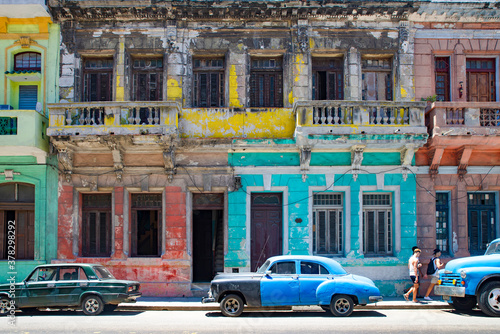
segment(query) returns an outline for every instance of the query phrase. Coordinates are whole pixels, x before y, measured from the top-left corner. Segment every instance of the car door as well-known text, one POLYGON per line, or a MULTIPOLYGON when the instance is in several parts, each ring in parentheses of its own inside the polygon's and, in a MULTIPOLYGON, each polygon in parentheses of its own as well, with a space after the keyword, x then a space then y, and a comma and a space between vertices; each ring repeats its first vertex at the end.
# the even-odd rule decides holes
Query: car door
POLYGON ((56 281, 57 267, 40 267, 25 281, 27 300, 25 307, 46 307, 55 305, 55 298, 56 290, 55 283, 56 281))
POLYGON ((55 303, 60 306, 74 306, 79 305, 80 296, 88 284, 86 276, 81 267, 76 266, 74 267, 60 267, 59 272, 58 278, 56 282, 56 286, 57 290, 55 298, 55 303))
POLYGON ((296 261, 285 260, 287 261, 279 261, 272 264, 268 272, 261 278, 261 302, 263 306, 294 305, 299 305, 299 283, 296 266, 296 261))
POLYGON ((300 298, 300 304, 307 305, 315 305, 319 303, 316 296, 316 291, 319 285, 326 280, 333 279, 329 272, 324 266, 319 263, 312 261, 300 261, 299 290, 300 298))

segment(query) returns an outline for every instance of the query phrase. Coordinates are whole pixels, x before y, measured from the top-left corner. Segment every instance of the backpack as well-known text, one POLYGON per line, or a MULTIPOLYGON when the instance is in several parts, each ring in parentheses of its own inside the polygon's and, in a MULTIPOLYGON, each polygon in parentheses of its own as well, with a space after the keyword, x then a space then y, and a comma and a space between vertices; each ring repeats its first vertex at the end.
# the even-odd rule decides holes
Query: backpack
POLYGON ((434 262, 435 258, 431 258, 427 267, 427 275, 434 275, 434 274, 436 270, 434 264, 434 262))

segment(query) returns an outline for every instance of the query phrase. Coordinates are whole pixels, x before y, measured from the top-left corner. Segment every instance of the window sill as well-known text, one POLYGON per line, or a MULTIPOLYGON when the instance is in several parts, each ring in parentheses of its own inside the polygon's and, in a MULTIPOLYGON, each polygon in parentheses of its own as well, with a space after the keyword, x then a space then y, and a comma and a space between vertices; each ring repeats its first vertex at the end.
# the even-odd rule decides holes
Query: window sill
POLYGON ((14 82, 40 82, 41 80, 41 74, 40 72, 32 71, 18 71, 14 72, 6 72, 5 74, 7 78, 14 82))

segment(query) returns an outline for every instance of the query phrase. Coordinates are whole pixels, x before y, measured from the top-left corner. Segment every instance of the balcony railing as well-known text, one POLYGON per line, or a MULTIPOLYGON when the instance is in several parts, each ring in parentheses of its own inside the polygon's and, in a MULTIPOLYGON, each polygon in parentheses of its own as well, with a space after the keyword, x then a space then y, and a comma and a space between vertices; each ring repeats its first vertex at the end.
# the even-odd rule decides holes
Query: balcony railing
POLYGON ((435 102, 427 108, 426 115, 426 123, 429 129, 429 133, 437 133, 445 131, 449 131, 450 135, 469 134, 491 134, 492 129, 500 128, 500 108, 498 103, 494 102, 435 102))
POLYGON ((69 103, 49 104, 50 124, 48 131, 49 136, 66 135, 96 135, 113 134, 117 135, 122 134, 126 135, 131 134, 164 134, 177 132, 178 122, 178 116, 180 112, 180 106, 175 102, 169 101, 153 102, 135 101, 133 102, 89 102, 69 103))
POLYGON ((325 133, 348 133, 352 132, 352 128, 360 129, 360 127, 367 127, 359 131, 377 132, 381 129, 390 126, 396 126, 402 130, 406 127, 424 127, 424 113, 425 103, 421 102, 403 102, 381 101, 343 101, 302 101, 298 102, 293 106, 297 116, 297 126, 303 127, 320 128, 313 131, 318 134, 325 133), (378 127, 379 130, 373 130, 378 127), (323 131, 328 128, 327 132, 323 131))

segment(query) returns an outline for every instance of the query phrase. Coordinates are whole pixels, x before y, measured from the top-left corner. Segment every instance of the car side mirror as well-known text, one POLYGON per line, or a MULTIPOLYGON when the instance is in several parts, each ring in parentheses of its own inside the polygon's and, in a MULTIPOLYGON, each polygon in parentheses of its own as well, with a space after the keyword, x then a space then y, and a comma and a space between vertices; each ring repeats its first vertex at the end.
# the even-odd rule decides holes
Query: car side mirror
POLYGON ((273 271, 269 270, 265 272, 265 274, 266 276, 270 276, 272 272, 273 271))

